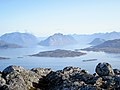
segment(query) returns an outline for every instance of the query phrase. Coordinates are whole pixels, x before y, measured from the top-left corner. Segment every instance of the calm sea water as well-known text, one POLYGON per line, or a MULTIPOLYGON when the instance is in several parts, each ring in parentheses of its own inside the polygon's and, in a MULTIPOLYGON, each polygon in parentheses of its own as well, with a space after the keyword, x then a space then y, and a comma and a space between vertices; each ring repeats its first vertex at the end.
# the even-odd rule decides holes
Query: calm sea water
POLYGON ((29 69, 34 68, 40 67, 41 68, 52 68, 54 70, 58 70, 62 69, 67 66, 71 66, 80 67, 81 69, 85 69, 89 71, 90 73, 94 73, 96 71, 94 70, 96 66, 99 62, 107 62, 111 64, 113 68, 117 68, 120 69, 120 54, 110 54, 102 52, 87 52, 87 54, 79 57, 67 58, 56 58, 40 57, 30 57, 27 55, 31 55, 37 53, 41 51, 53 50, 58 49, 64 49, 71 50, 87 47, 86 45, 75 45, 77 46, 73 46, 63 47, 65 48, 61 47, 45 47, 39 46, 26 48, 12 49, 0 49, 0 56, 7 57, 11 58, 12 59, 0 60, 0 70, 2 70, 8 66, 11 65, 18 65, 29 69), (98 60, 94 61, 83 62, 83 60, 87 60, 90 59, 96 59, 98 60), (22 57, 23 58, 18 58, 18 57, 22 57))

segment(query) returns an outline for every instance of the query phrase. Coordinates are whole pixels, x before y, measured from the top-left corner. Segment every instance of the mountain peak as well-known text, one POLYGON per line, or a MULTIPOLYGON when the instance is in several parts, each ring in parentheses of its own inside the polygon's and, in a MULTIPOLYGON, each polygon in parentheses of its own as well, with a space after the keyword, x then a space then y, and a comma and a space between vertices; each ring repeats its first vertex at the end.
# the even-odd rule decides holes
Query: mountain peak
POLYGON ((7 33, 1 36, 0 39, 8 43, 11 43, 24 46, 30 46, 36 43, 37 45, 37 41, 38 42, 36 37, 34 35, 27 33, 13 32, 11 33, 7 33))
POLYGON ((56 33, 52 36, 57 36, 55 35, 59 36, 63 36, 63 34, 61 33, 56 33))
POLYGON ((40 42, 39 44, 43 46, 61 46, 73 44, 76 44, 77 42, 72 36, 68 35, 64 35, 60 33, 55 33, 55 34, 40 42))

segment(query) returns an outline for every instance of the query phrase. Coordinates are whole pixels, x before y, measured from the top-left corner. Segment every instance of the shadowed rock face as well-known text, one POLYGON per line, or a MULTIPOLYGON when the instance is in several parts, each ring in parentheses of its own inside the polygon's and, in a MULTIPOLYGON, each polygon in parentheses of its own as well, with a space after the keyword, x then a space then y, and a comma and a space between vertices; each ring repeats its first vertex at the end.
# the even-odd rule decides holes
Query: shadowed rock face
POLYGON ((46 46, 59 46, 72 45, 77 43, 77 42, 72 36, 68 35, 64 35, 60 33, 57 33, 49 37, 43 41, 40 42, 39 45, 46 46))
MULTIPOLYGON (((2 81, 0 89, 1 90, 1 88, 9 88, 8 89, 9 90, 30 90, 31 88, 35 88, 34 84, 38 83, 40 78, 43 78, 41 77, 46 76, 50 71, 51 73, 51 69, 36 68, 35 70, 35 68, 31 70, 28 70, 20 66, 10 66, 6 68, 3 70, 3 71, 1 76, 5 79, 3 80, 0 80, 1 81, 2 81), (5 80, 5 83, 4 81, 5 80)), ((6 90, 8 90, 6 89, 4 89, 6 90)))
POLYGON ((87 54, 85 53, 75 51, 67 50, 56 49, 58 50, 49 51, 39 52, 38 54, 30 55, 28 56, 32 56, 43 57, 74 57, 83 55, 87 54))
POLYGON ((34 68, 30 70, 28 70, 20 66, 10 66, 4 69, 3 72, 0 72, 0 90, 120 90, 120 70, 116 69, 113 70, 110 64, 108 63, 99 63, 96 67, 96 73, 94 74, 87 73, 89 72, 78 67, 71 67, 73 66, 65 67, 63 70, 53 71, 51 69, 45 68, 34 68))

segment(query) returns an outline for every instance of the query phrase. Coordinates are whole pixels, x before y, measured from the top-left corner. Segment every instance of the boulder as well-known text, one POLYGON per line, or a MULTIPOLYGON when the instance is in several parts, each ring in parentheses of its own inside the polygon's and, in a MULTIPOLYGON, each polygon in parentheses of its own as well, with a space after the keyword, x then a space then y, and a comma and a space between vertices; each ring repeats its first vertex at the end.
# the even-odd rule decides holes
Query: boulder
POLYGON ((120 75, 120 70, 118 69, 113 69, 113 70, 115 74, 116 75, 120 75))
MULTIPOLYGON (((24 69, 23 67, 19 66, 10 66, 6 68, 3 70, 3 75, 6 80, 6 81, 9 86, 7 86, 11 89, 9 90, 27 90, 31 88, 34 88, 34 84, 37 84, 38 83, 40 78, 42 78, 42 77, 43 73, 41 73, 42 75, 40 75, 40 73, 39 74, 30 70, 24 69)), ((39 69, 39 72, 42 72, 44 71, 41 69, 41 71, 39 69)), ((38 69, 33 69, 36 70, 38 69)), ((47 74, 47 71, 46 72, 47 74)), ((45 76, 45 73, 44 74, 45 76)))
POLYGON ((108 63, 99 63, 96 67, 96 73, 100 76, 105 76, 114 75, 113 69, 112 68, 110 64, 108 63))
POLYGON ((8 74, 12 72, 16 72, 14 71, 18 72, 22 72, 26 71, 23 67, 19 66, 11 65, 13 66, 9 66, 3 70, 4 75, 5 74, 8 74))

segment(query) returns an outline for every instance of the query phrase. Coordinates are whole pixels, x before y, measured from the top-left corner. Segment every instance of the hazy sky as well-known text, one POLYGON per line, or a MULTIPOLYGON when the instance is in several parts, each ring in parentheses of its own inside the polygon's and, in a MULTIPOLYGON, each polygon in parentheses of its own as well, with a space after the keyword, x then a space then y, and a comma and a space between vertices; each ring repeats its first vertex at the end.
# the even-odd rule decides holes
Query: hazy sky
POLYGON ((22 32, 26 31, 35 34, 39 36, 51 35, 51 34, 59 32, 65 34, 72 34, 74 33, 81 34, 85 33, 84 34, 100 32, 120 31, 120 0, 0 0, 0 35, 5 33, 7 32, 20 31, 22 32))

